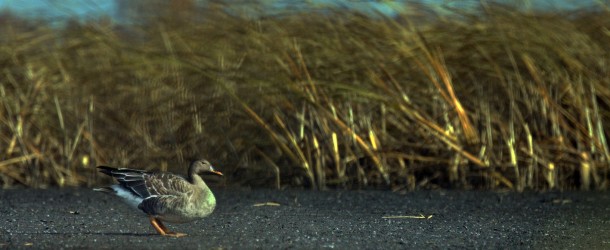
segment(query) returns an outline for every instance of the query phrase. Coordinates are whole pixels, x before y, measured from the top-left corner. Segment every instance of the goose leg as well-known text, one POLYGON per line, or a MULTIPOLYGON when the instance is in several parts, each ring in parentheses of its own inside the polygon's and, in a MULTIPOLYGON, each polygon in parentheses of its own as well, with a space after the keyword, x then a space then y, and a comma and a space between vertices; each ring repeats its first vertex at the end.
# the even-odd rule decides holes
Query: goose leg
POLYGON ((153 227, 158 233, 162 235, 166 235, 166 233, 164 229, 162 229, 166 227, 161 227, 159 224, 160 221, 159 221, 155 218, 153 216, 149 216, 150 222, 153 227))
POLYGON ((153 217, 154 216, 149 216, 150 221, 152 225, 156 230, 158 233, 164 236, 177 237, 182 237, 187 235, 188 234, 172 232, 158 219, 153 217))
POLYGON ((188 235, 184 233, 173 232, 168 229, 160 220, 156 219, 156 220, 158 224, 161 228, 166 233, 165 236, 177 237, 181 237, 186 236, 188 235))

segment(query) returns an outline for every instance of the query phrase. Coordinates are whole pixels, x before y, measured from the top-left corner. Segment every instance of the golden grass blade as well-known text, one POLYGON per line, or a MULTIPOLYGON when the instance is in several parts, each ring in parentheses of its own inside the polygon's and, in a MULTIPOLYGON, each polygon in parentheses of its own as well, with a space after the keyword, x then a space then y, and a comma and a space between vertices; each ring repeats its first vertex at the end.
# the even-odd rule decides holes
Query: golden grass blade
POLYGON ((268 166, 271 166, 275 175, 275 188, 279 190, 280 188, 281 190, 281 184, 280 167, 265 153, 258 149, 255 149, 258 154, 262 156, 266 163, 270 165, 268 166))
POLYGON ((261 203, 256 203, 253 205, 254 207, 269 206, 280 206, 280 204, 276 202, 265 202, 261 203))
POLYGON ((419 215, 414 215, 416 216, 410 215, 404 215, 388 216, 384 216, 381 218, 386 219, 430 219, 434 216, 432 215, 425 215, 421 214, 419 215))
POLYGON ((385 168, 381 162, 379 158, 374 152, 360 136, 356 134, 353 130, 345 125, 341 120, 337 119, 333 119, 333 121, 343 129, 346 133, 351 134, 358 144, 373 161, 377 169, 382 175, 382 176, 386 182, 387 183, 389 183, 389 177, 387 172, 385 168))
POLYGON ((337 137, 337 133, 333 132, 332 133, 332 141, 333 155, 333 159, 335 163, 335 169, 338 179, 343 179, 345 174, 344 169, 342 168, 340 155, 339 150, 339 145, 337 137))
POLYGON ((28 154, 30 155, 26 155, 9 159, 7 160, 0 161, 0 170, 9 165, 10 165, 21 162, 26 161, 32 158, 36 157, 36 154, 28 154))

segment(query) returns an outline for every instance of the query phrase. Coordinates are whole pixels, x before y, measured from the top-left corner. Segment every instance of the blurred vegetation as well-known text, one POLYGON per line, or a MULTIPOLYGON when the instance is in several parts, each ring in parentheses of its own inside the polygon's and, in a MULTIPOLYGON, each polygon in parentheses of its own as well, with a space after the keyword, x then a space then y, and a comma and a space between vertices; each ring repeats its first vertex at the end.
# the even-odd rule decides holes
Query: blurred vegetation
POLYGON ((60 28, 42 21, 24 20, 5 12, 0 15, 0 175, 2 187, 91 186, 107 180, 96 173, 95 166, 100 164, 138 168, 184 172, 189 159, 207 158, 226 174, 225 184, 272 187, 343 188, 378 187, 401 191, 425 188, 478 188, 524 190, 573 189, 608 189, 610 155, 607 139, 610 124, 610 13, 607 5, 595 10, 550 13, 523 11, 499 5, 483 5, 475 11, 455 10, 439 17, 422 6, 416 11, 393 18, 372 17, 348 11, 299 13, 251 18, 227 11, 221 3, 195 7, 190 1, 173 1, 175 6, 148 5, 129 25, 114 23, 108 19, 82 22, 72 21, 60 28))

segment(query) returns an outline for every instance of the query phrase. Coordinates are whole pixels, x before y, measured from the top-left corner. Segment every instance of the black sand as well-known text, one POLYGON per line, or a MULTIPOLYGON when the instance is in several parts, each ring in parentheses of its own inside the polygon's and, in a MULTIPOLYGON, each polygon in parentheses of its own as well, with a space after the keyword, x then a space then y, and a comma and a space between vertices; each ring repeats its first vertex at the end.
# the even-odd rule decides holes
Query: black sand
POLYGON ((469 191, 420 191, 404 195, 383 191, 329 191, 321 192, 294 190, 286 191, 264 190, 216 190, 218 205, 214 214, 203 220, 188 224, 167 224, 172 230, 189 234, 183 238, 170 238, 156 235, 145 216, 111 196, 84 189, 52 189, 46 190, 15 189, 0 191, 0 248, 19 249, 58 248, 113 249, 306 249, 332 248, 341 249, 592 249, 610 249, 610 192, 541 193, 508 193, 469 191))

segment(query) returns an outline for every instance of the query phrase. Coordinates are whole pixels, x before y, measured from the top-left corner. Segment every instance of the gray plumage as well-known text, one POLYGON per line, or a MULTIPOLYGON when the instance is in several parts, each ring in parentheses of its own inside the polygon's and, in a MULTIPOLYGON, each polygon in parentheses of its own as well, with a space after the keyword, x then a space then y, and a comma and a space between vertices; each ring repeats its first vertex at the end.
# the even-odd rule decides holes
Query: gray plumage
POLYGON ((94 190, 109 193, 113 193, 121 197, 129 204, 140 209, 151 218, 151 222, 160 234, 171 234, 160 221, 183 223, 203 218, 212 213, 216 205, 216 200, 212 192, 199 175, 208 173, 222 175, 220 172, 216 171, 207 160, 198 160, 191 163, 186 177, 165 172, 150 172, 142 170, 123 168, 116 168, 105 166, 98 166, 99 171, 118 180, 118 184, 108 187, 99 188, 94 190))

